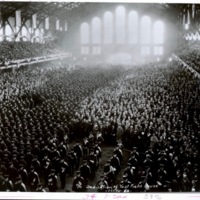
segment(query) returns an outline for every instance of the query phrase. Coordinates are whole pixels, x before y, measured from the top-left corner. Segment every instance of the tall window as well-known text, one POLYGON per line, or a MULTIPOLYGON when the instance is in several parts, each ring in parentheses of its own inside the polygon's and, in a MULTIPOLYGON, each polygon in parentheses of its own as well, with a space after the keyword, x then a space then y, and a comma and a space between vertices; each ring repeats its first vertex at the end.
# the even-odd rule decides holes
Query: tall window
POLYGON ((12 27, 11 29, 10 25, 7 24, 5 27, 5 35, 7 36, 11 36, 13 34, 12 27))
POLYGON ((24 26, 23 25, 21 32, 21 34, 23 41, 27 41, 28 31, 26 27, 24 26))
POLYGON ((151 20, 148 16, 144 16, 143 18, 142 16, 140 27, 141 25, 140 29, 140 33, 141 37, 140 38, 141 44, 150 44, 151 42, 151 30, 152 32, 151 25, 151 20))
POLYGON ((85 22, 81 24, 81 43, 84 44, 88 44, 90 40, 89 39, 90 37, 89 24, 85 22))
POLYGON ((118 6, 116 9, 116 17, 115 15, 116 24, 115 22, 116 27, 115 31, 116 35, 116 43, 121 44, 125 43, 126 33, 126 23, 125 25, 126 19, 126 11, 124 7, 122 6, 118 6))
POLYGON ((7 24, 5 27, 5 35, 7 36, 6 39, 6 40, 11 41, 12 41, 12 36, 13 32, 11 27, 9 27, 11 26, 7 24))
POLYGON ((98 17, 94 17, 96 18, 93 18, 92 23, 92 43, 95 44, 100 44, 101 42, 101 21, 98 17))
POLYGON ((104 42, 105 44, 109 44, 113 43, 113 16, 111 12, 106 12, 104 15, 103 19, 104 29, 104 42))
POLYGON ((164 25, 162 21, 158 21, 154 23, 153 30, 153 40, 154 44, 158 44, 160 45, 164 43, 164 25))
POLYGON ((0 24, 0 41, 3 41, 3 29, 0 24))
POLYGON ((21 32, 22 37, 23 36, 27 36, 28 32, 26 27, 23 26, 21 32))
POLYGON ((129 44, 136 44, 138 41, 138 17, 137 12, 133 11, 131 11, 128 16, 128 38, 129 44))

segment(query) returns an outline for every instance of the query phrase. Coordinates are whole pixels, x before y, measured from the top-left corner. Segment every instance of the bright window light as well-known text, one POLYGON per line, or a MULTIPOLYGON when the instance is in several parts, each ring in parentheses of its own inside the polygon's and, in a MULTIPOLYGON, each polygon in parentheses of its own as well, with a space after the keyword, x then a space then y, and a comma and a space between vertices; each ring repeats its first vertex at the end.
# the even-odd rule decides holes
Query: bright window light
POLYGON ((104 29, 104 42, 105 44, 109 44, 113 43, 113 14, 110 12, 106 12, 104 15, 103 19, 104 29))
POLYGON ((115 18, 116 24, 116 31, 115 29, 116 37, 116 43, 121 44, 125 43, 126 35, 126 11, 124 7, 122 6, 118 6, 116 9, 116 14, 115 18))
POLYGON ((131 11, 128 16, 128 34, 129 44, 136 44, 138 41, 138 16, 137 12, 133 11, 131 11))
POLYGON ((96 17, 94 17, 92 21, 92 43, 95 44, 100 44, 101 42, 101 22, 100 18, 96 17))
POLYGON ((142 44, 150 44, 151 42, 151 32, 152 30, 151 25, 151 21, 150 17, 146 16, 145 16, 143 17, 142 17, 140 26, 141 30, 139 31, 141 31, 141 35, 140 40, 142 44))
POLYGON ((88 44, 89 42, 90 33, 89 28, 89 24, 85 22, 81 24, 81 43, 84 44, 88 44))
POLYGON ((153 30, 153 38, 154 44, 163 44, 164 42, 164 23, 162 21, 158 21, 154 23, 153 30))

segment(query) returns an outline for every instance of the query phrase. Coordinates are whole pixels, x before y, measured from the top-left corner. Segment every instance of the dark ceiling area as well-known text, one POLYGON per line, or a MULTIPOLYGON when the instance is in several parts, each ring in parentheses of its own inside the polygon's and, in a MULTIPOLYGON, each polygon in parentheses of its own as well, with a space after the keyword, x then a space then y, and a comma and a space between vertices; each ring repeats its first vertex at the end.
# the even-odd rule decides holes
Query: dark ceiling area
MULTIPOLYGON (((110 9, 117 4, 122 4, 129 8, 136 8, 141 9, 145 12, 151 11, 156 13, 163 17, 167 17, 171 21, 175 22, 182 11, 187 9, 192 8, 192 4, 183 4, 151 3, 95 3, 72 2, 0 2, 0 7, 2 18, 7 19, 8 17, 15 16, 15 10, 21 10, 22 20, 30 19, 32 15, 37 13, 37 19, 40 21, 44 20, 48 16, 52 16, 60 19, 65 18, 72 22, 77 21, 89 15, 92 15, 101 9, 110 9)), ((196 15, 200 16, 200 4, 195 4, 195 11, 196 15)))

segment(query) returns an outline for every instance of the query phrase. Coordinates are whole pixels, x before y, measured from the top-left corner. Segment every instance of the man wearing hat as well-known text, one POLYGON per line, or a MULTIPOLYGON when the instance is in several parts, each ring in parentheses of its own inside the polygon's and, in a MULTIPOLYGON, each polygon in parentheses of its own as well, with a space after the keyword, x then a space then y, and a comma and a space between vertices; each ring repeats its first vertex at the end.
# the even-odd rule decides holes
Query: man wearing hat
POLYGON ((77 143, 76 141, 76 143, 73 148, 75 153, 76 153, 77 158, 76 169, 80 168, 79 167, 80 161, 80 159, 83 155, 83 151, 81 146, 78 141, 77 143))
POLYGON ((86 136, 83 140, 82 146, 83 148, 83 159, 87 159, 88 158, 89 148, 89 142, 87 137, 86 136))
POLYGON ((27 171, 24 166, 24 164, 20 163, 19 166, 18 172, 21 177, 23 183, 26 184, 27 183, 28 175, 27 171))
POLYGON ((130 165, 133 166, 134 166, 137 172, 138 168, 138 161, 134 154, 132 154, 132 156, 128 159, 128 163, 132 164, 130 165))
POLYGON ((27 152, 26 156, 25 154, 25 159, 27 166, 26 165, 27 169, 30 168, 31 164, 31 163, 33 159, 34 158, 32 152, 31 154, 31 149, 30 145, 28 145, 27 152))
POLYGON ((163 185, 165 185, 165 183, 168 179, 168 175, 165 169, 165 165, 164 164, 160 164, 159 167, 158 172, 157 173, 159 182, 163 185))
POLYGON ((126 174, 123 175, 123 180, 120 182, 119 187, 120 192, 130 192, 132 183, 128 180, 128 175, 126 174))
POLYGON ((88 163, 91 170, 91 178, 93 179, 95 177, 95 173, 97 168, 97 165, 98 161, 97 156, 94 151, 94 149, 91 149, 90 155, 89 155, 88 159, 88 163))
POLYGON ((111 166, 115 168, 116 169, 116 173, 118 173, 121 167, 121 164, 119 158, 118 159, 117 154, 113 154, 113 156, 111 158, 111 166))
POLYGON ((135 181, 135 170, 136 168, 135 167, 130 164, 132 163, 128 163, 128 167, 124 170, 124 175, 126 175, 128 180, 132 183, 135 181))
POLYGON ((111 167, 111 162, 112 161, 108 160, 104 167, 104 173, 107 177, 108 179, 108 183, 109 187, 112 183, 115 183, 116 171, 116 170, 112 165, 111 167))
POLYGON ((143 179, 139 182, 138 187, 138 192, 146 192, 150 191, 150 189, 147 178, 146 176, 142 176, 141 178, 143 179))
POLYGON ((152 167, 153 163, 153 160, 152 162, 151 158, 149 154, 146 154, 146 158, 143 162, 143 165, 146 166, 152 167))
POLYGON ((69 167, 67 163, 64 159, 65 158, 61 158, 60 160, 59 167, 59 172, 61 184, 61 189, 64 189, 66 182, 66 175, 69 174, 69 167))
POLYGON ((135 158, 139 161, 140 156, 137 150, 137 147, 133 147, 131 152, 130 157, 135 156, 135 158))
POLYGON ((104 175, 101 175, 100 178, 101 179, 97 182, 96 187, 98 190, 98 192, 106 192, 107 188, 108 188, 108 184, 107 180, 106 180, 104 175))
POLYGON ((23 183, 20 175, 18 176, 17 177, 13 187, 13 191, 20 192, 26 192, 27 191, 26 188, 25 184, 23 183))
POLYGON ((39 174, 40 173, 41 165, 37 155, 34 155, 33 159, 32 160, 31 164, 34 168, 37 173, 39 174))
POLYGON ((9 162, 8 173, 10 177, 10 181, 11 179, 14 183, 15 181, 16 176, 17 178, 18 173, 17 169, 14 167, 12 162, 9 162))
POLYGON ((40 181, 38 174, 35 170, 33 166, 31 166, 30 169, 30 171, 28 175, 28 183, 31 190, 31 191, 35 191, 35 190, 37 186, 37 185, 40 181))
POLYGON ((80 171, 77 171, 77 174, 73 181, 72 187, 72 191, 79 192, 84 192, 86 189, 85 181, 83 177, 81 176, 80 171))
POLYGON ((42 172, 44 178, 45 184, 45 186, 47 186, 49 173, 50 173, 51 166, 51 162, 47 155, 45 154, 43 159, 42 160, 42 170, 43 174, 42 172))
POLYGON ((9 179, 9 175, 7 172, 4 176, 5 179, 4 180, 2 184, 2 191, 10 192, 13 191, 13 182, 9 179))
POLYGON ((67 150, 66 146, 63 141, 61 141, 58 147, 58 150, 60 154, 61 158, 65 158, 67 154, 67 150))
POLYGON ((121 164, 123 157, 123 153, 119 146, 115 148, 113 153, 118 155, 117 156, 119 159, 121 164))
POLYGON ((36 192, 46 192, 46 190, 44 189, 42 184, 40 183, 38 183, 36 190, 36 192))
POLYGON ((68 157, 69 171, 71 176, 73 176, 75 168, 77 157, 74 151, 75 150, 71 150, 69 154, 68 153, 68 157))
POLYGON ((99 143, 96 143, 94 148, 94 152, 95 151, 97 156, 98 162, 99 164, 99 160, 102 156, 102 152, 101 147, 97 144, 99 143))
POLYGON ((58 178, 55 173, 55 169, 51 169, 51 171, 48 177, 48 188, 50 192, 56 192, 58 188, 58 178))
POLYGON ((4 176, 3 178, 3 173, 4 172, 0 171, 0 191, 3 191, 3 184, 5 180, 4 176))
POLYGON ((86 186, 88 181, 88 180, 91 174, 91 170, 89 166, 89 164, 88 166, 86 159, 85 161, 84 159, 83 164, 80 168, 80 172, 82 177, 84 178, 85 182, 86 186))

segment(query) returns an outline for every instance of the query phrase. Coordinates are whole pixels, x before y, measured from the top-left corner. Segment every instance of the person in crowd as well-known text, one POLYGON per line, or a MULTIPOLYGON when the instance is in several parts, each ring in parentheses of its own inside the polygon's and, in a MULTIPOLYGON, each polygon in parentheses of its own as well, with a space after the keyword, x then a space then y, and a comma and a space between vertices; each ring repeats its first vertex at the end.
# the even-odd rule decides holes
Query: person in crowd
POLYGON ((4 174, 4 179, 2 183, 2 191, 7 192, 12 192, 13 190, 13 183, 9 178, 9 174, 5 173, 7 174, 4 174))
POLYGON ((80 142, 77 142, 74 146, 73 148, 77 158, 76 167, 76 169, 78 169, 80 164, 80 159, 82 158, 83 154, 82 146, 78 143, 80 142))
POLYGON ((46 190, 44 189, 42 184, 40 183, 38 183, 37 187, 35 192, 46 192, 46 190))
POLYGON ((30 171, 28 175, 28 180, 29 186, 31 190, 31 191, 35 191, 37 187, 37 185, 40 181, 39 175, 38 174, 35 170, 33 166, 31 166, 30 169, 30 171))
POLYGON ((59 168, 59 172, 61 184, 61 189, 65 189, 64 188, 66 184, 66 177, 69 173, 69 167, 67 163, 64 159, 65 158, 61 158, 59 168))
POLYGON ((108 188, 109 185, 108 184, 107 180, 106 180, 104 175, 102 175, 101 174, 100 179, 98 182, 97 180, 96 187, 99 193, 100 192, 106 192, 108 188))
POLYGON ((86 189, 85 181, 83 177, 81 176, 80 171, 77 171, 77 174, 73 181, 72 187, 72 191, 79 192, 84 192, 86 189))
POLYGON ((91 169, 89 165, 88 166, 86 159, 85 161, 84 159, 83 164, 80 168, 80 171, 81 175, 84 179, 86 186, 91 175, 91 169))
POLYGON ((20 174, 17 178, 16 176, 16 180, 13 186, 13 191, 20 192, 26 192, 27 190, 25 185, 22 181, 20 174))
POLYGON ((50 192, 56 192, 58 189, 58 178, 56 174, 55 175, 56 170, 55 169, 51 169, 50 173, 48 177, 48 188, 50 192))
MULTIPOLYGON (((33 179, 30 181, 31 165, 35 167, 38 177, 45 176, 46 184, 49 174, 49 169, 53 167, 59 174, 61 157, 66 159, 69 166, 71 176, 73 176, 78 159, 73 147, 68 151, 63 147, 68 145, 78 137, 81 141, 86 136, 89 143, 87 150, 83 153, 94 175, 98 164, 94 150, 94 145, 97 141, 98 131, 102 134, 101 149, 106 145, 110 145, 115 148, 115 145, 126 148, 130 151, 130 163, 138 168, 135 173, 138 180, 142 181, 141 177, 145 167, 149 167, 153 177, 157 177, 155 182, 167 187, 174 191, 190 191, 196 187, 194 183, 199 183, 199 159, 200 119, 199 114, 200 108, 199 97, 200 93, 199 84, 199 79, 183 69, 176 61, 167 64, 159 65, 155 64, 140 66, 136 66, 126 69, 122 66, 113 66, 107 65, 107 68, 95 67, 79 67, 70 73, 65 66, 59 68, 55 63, 50 67, 43 66, 36 68, 16 70, 15 72, 2 72, 0 79, 0 149, 1 171, 9 174, 8 182, 15 182, 19 172, 27 190, 35 191, 38 181, 34 184, 34 188, 30 189, 33 179), (20 163, 23 163, 23 167, 28 173, 27 184, 23 179, 20 163), (37 169, 37 161, 42 165, 37 169), (61 143, 66 135, 66 142, 61 143), (90 160, 95 162, 95 166, 91 164, 90 160), (47 163, 47 171, 43 173, 47 163), (97 129, 93 129, 97 123, 97 129), (89 147, 92 153, 89 153, 89 147)), ((112 169, 121 170, 121 153, 116 151, 114 154, 117 158, 112 158, 112 169)), ((151 184, 150 176, 146 176, 147 183, 151 184)), ((105 170, 108 174, 113 172, 108 166, 109 170, 105 170)))

